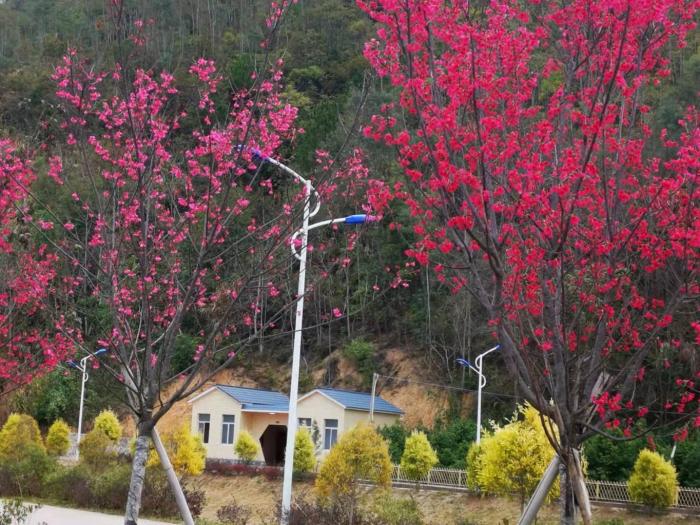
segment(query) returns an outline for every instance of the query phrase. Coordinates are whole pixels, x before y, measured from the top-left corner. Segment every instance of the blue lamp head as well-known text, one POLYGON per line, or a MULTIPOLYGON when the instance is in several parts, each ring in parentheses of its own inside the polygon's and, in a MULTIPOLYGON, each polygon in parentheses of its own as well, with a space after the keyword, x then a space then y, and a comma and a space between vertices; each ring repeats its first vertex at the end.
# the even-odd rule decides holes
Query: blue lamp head
POLYGON ((371 222, 374 222, 378 219, 375 216, 366 214, 356 214, 345 217, 344 222, 347 224, 363 224, 371 222))
POLYGON ((96 356, 109 352, 108 351, 106 348, 100 348, 96 352, 95 351, 93 355, 96 356))
POLYGON ((461 366, 466 367, 471 367, 472 365, 468 360, 461 358, 459 358, 454 361, 461 366))
POLYGON ((242 144, 240 144, 235 147, 239 151, 245 150, 249 151, 255 160, 259 162, 264 162, 268 160, 268 157, 264 155, 261 151, 256 148, 249 147, 242 144))

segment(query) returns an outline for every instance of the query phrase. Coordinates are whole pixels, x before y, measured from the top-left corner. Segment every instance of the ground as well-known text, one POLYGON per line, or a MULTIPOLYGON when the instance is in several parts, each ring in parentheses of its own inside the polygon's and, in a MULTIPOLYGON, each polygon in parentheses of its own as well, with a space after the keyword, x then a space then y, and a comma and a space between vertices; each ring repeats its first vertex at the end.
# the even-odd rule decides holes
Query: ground
MULTIPOLYGON (((486 525, 516 524, 519 514, 519 503, 501 498, 481 498, 457 492, 441 492, 422 490, 417 493, 413 490, 401 489, 394 489, 395 495, 401 497, 414 497, 418 502, 428 525, 456 525, 462 523, 486 525)), ((204 519, 215 520, 217 509, 235 499, 238 504, 250 507, 253 511, 254 517, 251 525, 261 525, 273 514, 276 503, 280 499, 281 481, 267 481, 264 477, 230 476, 215 476, 208 473, 197 478, 193 482, 206 490, 207 500, 203 514, 204 519)), ((594 510, 594 524, 617 518, 625 525, 700 525, 700 516, 685 516, 674 514, 669 514, 650 516, 642 513, 597 506, 594 510)), ((553 505, 543 509, 538 520, 538 525, 553 525, 558 523, 558 507, 553 505)), ((295 497, 299 494, 311 496, 313 488, 310 482, 296 482, 294 486, 295 497)))

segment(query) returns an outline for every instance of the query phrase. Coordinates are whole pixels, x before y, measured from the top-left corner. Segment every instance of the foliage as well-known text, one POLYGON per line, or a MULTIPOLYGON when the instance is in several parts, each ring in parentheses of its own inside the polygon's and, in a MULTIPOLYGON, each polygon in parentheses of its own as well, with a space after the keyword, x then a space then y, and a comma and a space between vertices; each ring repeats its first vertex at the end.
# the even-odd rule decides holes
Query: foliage
MULTIPOLYGON (((60 418, 73 420, 73 416, 77 417, 80 391, 79 384, 79 374, 72 373, 68 374, 63 370, 55 370, 37 378, 12 397, 12 406, 15 411, 24 412, 32 415, 41 426, 47 425, 60 418)), ((95 384, 91 381, 92 388, 86 391, 86 407, 91 405, 95 384)))
POLYGON ((357 368, 363 379, 363 384, 365 387, 371 385, 373 374, 376 370, 376 366, 375 359, 376 349, 375 345, 363 339, 358 338, 351 341, 345 347, 343 351, 345 356, 353 362, 357 368))
POLYGON ((437 456, 431 446, 425 434, 420 431, 414 431, 406 440, 404 451, 400 461, 401 471, 410 479, 419 480, 429 472, 435 465, 438 461, 437 456))
POLYGON ((677 470, 679 484, 684 487, 700 487, 700 435, 696 434, 695 436, 677 444, 677 450, 673 460, 677 470))
POLYGON ((468 451, 466 459, 466 482, 468 487, 473 490, 477 490, 480 486, 479 479, 479 474, 482 468, 481 462, 483 451, 481 444, 473 442, 468 451))
POLYGON ((218 509, 216 514, 218 521, 225 525, 248 525, 251 515, 251 511, 248 507, 238 504, 234 499, 230 503, 218 509))
POLYGON ((68 451, 70 447, 70 442, 69 438, 70 434, 70 430, 67 424, 61 419, 57 419, 49 428, 46 438, 46 444, 47 452, 52 455, 57 456, 65 455, 68 451))
POLYGON ((389 456, 387 443, 371 426, 361 424, 342 435, 340 439, 326 457, 322 464, 317 477, 315 486, 320 496, 326 499, 344 495, 354 495, 357 483, 360 479, 370 481, 381 487, 386 487, 390 485, 392 467, 389 456))
MULTIPOLYGON (((545 434, 538 412, 530 405, 519 410, 523 420, 515 420, 503 427, 497 428, 482 439, 476 462, 477 473, 476 478, 480 489, 486 492, 504 494, 517 493, 522 505, 536 487, 555 453, 545 434)), ((558 488, 556 482, 549 496, 555 498, 558 488)))
POLYGON ((122 428, 118 418, 112 410, 107 409, 100 412, 94 421, 94 425, 93 430, 97 430, 101 432, 113 442, 115 442, 119 440, 122 434, 122 428))
POLYGON ((0 457, 0 495, 11 496, 37 496, 41 494, 44 478, 55 466, 55 461, 47 455, 45 448, 34 442, 24 443, 12 456, 0 457))
POLYGON ((273 481, 278 479, 282 476, 282 472, 279 467, 254 465, 243 463, 233 463, 226 461, 208 460, 206 464, 206 471, 219 475, 244 475, 255 476, 262 475, 269 481, 273 481))
POLYGON ((23 525, 28 521, 34 511, 39 508, 39 506, 24 503, 22 500, 16 499, 3 501, 0 505, 0 525, 23 525))
POLYGON ((644 448, 639 454, 628 482, 628 487, 631 500, 656 509, 663 509, 669 507, 675 502, 678 492, 678 484, 676 471, 673 465, 656 452, 644 448))
MULTIPOLYGON (((206 459, 206 450, 202 442, 202 438, 199 434, 195 435, 191 433, 187 424, 183 424, 175 430, 165 433, 161 439, 174 469, 181 476, 186 474, 195 476, 200 474, 204 471, 206 459)), ((152 448, 149 453, 147 466, 151 467, 160 465, 160 460, 156 450, 152 448)))
MULTIPOLYGON (((596 480, 619 481, 626 481, 629 477, 638 454, 644 447, 644 441, 640 439, 625 441, 612 440, 603 436, 598 435, 589 439, 584 445, 583 450, 588 466, 588 477, 596 480)), ((623 437, 622 432, 613 430, 612 433, 618 437, 623 437)))
POLYGON ((83 463, 72 466, 65 466, 58 464, 55 469, 48 473, 45 479, 44 486, 43 496, 55 500, 65 502, 69 502, 83 508, 88 508, 94 505, 94 498, 92 486, 92 478, 96 472, 91 467, 83 463))
POLYGON ((240 460, 248 463, 253 461, 257 457, 261 450, 260 445, 252 436, 248 431, 241 431, 237 440, 234 446, 235 453, 240 460))
POLYGON ((439 459, 439 465, 443 467, 454 468, 464 468, 464 460, 470 445, 474 441, 476 434, 476 425, 473 418, 469 419, 456 418, 448 421, 442 420, 437 421, 435 427, 427 433, 428 438, 439 459))
POLYGON ((424 522, 422 513, 415 499, 411 497, 407 498, 403 498, 393 497, 389 491, 382 491, 373 501, 371 507, 372 516, 371 523, 378 525, 422 525, 424 522))
MULTIPOLYGON (((324 500, 315 500, 297 499, 292 502, 291 512, 286 516, 290 525, 374 525, 374 521, 360 509, 356 507, 350 496, 339 496, 328 501, 324 500)), ((282 510, 280 505, 277 512, 278 521, 281 516, 282 510)))
POLYGON ((306 427, 300 427, 295 438, 294 459, 293 470, 296 472, 308 472, 313 470, 316 464, 315 448, 309 431, 306 427))
POLYGON ((37 422, 30 415, 14 413, 10 415, 0 431, 0 459, 16 458, 23 454, 26 447, 31 445, 44 450, 44 445, 37 422))
POLYGON ((400 463, 404 449, 406 440, 410 434, 409 430, 400 421, 396 421, 391 425, 379 427, 377 430, 380 435, 387 441, 389 449, 390 456, 392 463, 396 464, 400 463))
POLYGON ((112 448, 113 442, 104 432, 96 428, 81 437, 79 445, 79 452, 80 462, 97 471, 100 471, 108 467, 116 458, 116 454, 112 448))

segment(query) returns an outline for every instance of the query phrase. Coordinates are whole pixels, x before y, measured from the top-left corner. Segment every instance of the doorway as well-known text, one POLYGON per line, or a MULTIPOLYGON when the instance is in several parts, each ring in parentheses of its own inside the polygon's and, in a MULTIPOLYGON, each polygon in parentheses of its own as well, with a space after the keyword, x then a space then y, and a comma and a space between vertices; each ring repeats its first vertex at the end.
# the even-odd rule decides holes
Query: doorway
POLYGON ((287 434, 287 427, 283 425, 269 425, 260 437, 260 442, 266 464, 272 466, 280 465, 284 463, 285 450, 287 434))

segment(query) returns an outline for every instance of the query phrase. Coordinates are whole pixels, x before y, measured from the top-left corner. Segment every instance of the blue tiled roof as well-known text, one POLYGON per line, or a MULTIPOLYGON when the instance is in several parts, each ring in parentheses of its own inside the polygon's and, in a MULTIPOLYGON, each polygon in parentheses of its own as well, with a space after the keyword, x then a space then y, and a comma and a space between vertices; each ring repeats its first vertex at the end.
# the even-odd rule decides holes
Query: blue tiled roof
MULTIPOLYGON (((348 409, 366 411, 370 411, 371 399, 371 395, 367 393, 341 390, 325 388, 319 388, 318 391, 328 396, 348 409)), ((403 414, 402 410, 385 400, 379 396, 375 396, 375 403, 374 408, 375 412, 394 414, 403 414)))
POLYGON ((245 405, 274 406, 284 406, 286 411, 290 400, 287 396, 279 392, 259 389, 225 385, 215 385, 218 389, 235 399, 245 408, 245 405))
POLYGON ((244 403, 242 406, 243 411, 269 412, 282 413, 288 413, 288 403, 274 404, 248 403, 244 403))

